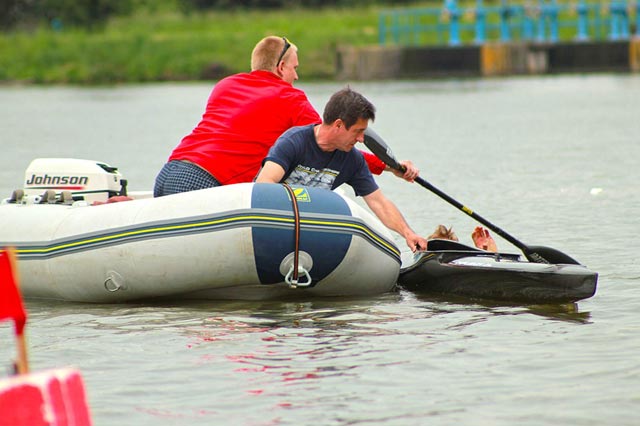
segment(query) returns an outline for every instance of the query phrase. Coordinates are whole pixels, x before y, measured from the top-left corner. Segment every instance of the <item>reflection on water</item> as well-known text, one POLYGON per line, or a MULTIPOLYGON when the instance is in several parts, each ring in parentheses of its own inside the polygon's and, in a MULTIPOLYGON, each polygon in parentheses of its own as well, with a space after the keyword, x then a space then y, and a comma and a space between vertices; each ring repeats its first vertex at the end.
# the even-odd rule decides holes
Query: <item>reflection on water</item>
POLYGON ((283 330, 314 330, 316 338, 334 338, 336 333, 348 335, 387 334, 401 334, 407 331, 400 326, 408 321, 421 321, 454 314, 466 317, 460 322, 447 323, 447 328, 461 328, 499 316, 534 315, 552 320, 580 323, 590 323, 590 312, 581 312, 577 303, 552 305, 526 305, 484 300, 472 300, 462 297, 413 294, 405 289, 373 298, 365 299, 318 299, 301 302, 261 301, 188 301, 117 305, 84 304, 53 301, 28 301, 26 305, 32 322, 44 321, 62 326, 79 326, 86 329, 109 330, 118 333, 136 332, 141 333, 163 329, 178 330, 203 341, 212 341, 237 338, 245 333, 271 333, 273 340, 283 330))
POLYGON ((533 314, 549 319, 582 323, 588 323, 590 318, 590 313, 581 311, 577 303, 538 305, 526 305, 501 301, 479 300, 471 300, 465 297, 451 296, 442 296, 432 295, 426 296, 418 294, 415 298, 429 304, 427 306, 437 312, 445 314, 449 312, 466 311, 474 311, 485 312, 489 315, 512 315, 533 314))

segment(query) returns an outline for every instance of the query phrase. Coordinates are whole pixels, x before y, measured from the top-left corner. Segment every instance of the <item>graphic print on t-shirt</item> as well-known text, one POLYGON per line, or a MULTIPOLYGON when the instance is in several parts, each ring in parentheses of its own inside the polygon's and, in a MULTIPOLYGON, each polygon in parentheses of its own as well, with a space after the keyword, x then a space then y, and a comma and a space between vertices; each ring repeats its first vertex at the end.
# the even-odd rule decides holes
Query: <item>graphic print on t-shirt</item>
POLYGON ((291 172, 285 183, 292 185, 297 185, 317 187, 329 190, 332 189, 333 184, 340 172, 329 168, 324 168, 320 170, 310 167, 299 165, 291 172))

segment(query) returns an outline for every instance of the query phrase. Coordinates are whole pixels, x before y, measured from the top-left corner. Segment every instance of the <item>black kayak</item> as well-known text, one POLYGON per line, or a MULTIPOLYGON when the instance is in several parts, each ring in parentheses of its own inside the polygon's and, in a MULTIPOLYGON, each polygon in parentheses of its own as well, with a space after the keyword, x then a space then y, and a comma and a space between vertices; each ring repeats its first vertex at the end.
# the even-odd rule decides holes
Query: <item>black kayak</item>
POLYGON ((577 264, 550 264, 530 262, 517 254, 487 252, 453 241, 436 239, 428 241, 427 251, 415 254, 408 264, 403 263, 398 281, 400 287, 418 293, 461 296, 465 297, 537 304, 562 303, 569 303, 588 298, 595 294, 598 275, 583 265, 577 264))

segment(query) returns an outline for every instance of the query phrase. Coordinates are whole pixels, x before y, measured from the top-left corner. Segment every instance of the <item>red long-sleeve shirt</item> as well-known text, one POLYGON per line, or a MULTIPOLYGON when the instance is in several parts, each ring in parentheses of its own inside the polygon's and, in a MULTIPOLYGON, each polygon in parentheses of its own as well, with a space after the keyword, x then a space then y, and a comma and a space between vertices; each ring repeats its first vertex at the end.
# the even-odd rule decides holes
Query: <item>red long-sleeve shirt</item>
MULTIPOLYGON (((192 132, 182 140, 172 153, 168 160, 186 160, 196 164, 209 172, 223 185, 252 181, 258 172, 262 161, 279 136, 291 127, 317 123, 321 123, 321 118, 308 100, 304 92, 284 81, 274 74, 266 71, 254 71, 250 73, 236 74, 223 79, 215 85, 208 100, 205 112, 200 122, 192 132)), ((375 156, 369 154, 364 156, 373 174, 380 174, 384 169, 384 164, 375 156)))

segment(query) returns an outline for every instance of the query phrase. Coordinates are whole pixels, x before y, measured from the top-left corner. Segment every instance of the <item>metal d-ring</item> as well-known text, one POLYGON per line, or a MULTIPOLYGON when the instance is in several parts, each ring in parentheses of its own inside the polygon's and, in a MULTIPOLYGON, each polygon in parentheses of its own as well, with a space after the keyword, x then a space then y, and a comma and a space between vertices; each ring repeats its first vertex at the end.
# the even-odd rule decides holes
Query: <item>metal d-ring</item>
POLYGON ((304 251, 301 251, 297 254, 299 255, 298 270, 298 279, 294 281, 293 276, 295 264, 294 259, 295 253, 293 252, 289 253, 281 262, 279 268, 280 273, 285 277, 284 280, 291 288, 304 287, 308 287, 312 285, 312 279, 309 271, 311 271, 313 267, 313 260, 310 254, 304 251), (301 281, 301 274, 306 277, 304 281, 301 281))
POLYGON ((115 292, 121 290, 125 290, 127 289, 125 281, 121 275, 114 271, 110 271, 104 281, 104 286, 107 291, 111 292, 115 292))
POLYGON ((309 287, 312 283, 312 279, 308 271, 304 267, 300 265, 298 268, 298 280, 291 279, 293 274, 294 270, 293 264, 285 277, 285 281, 289 286, 291 288, 305 287, 309 287), (301 282, 299 278, 302 276, 306 277, 307 282, 301 282))
POLYGON ((104 286, 107 291, 111 292, 115 292, 121 289, 121 286, 112 279, 112 277, 108 277, 104 282, 104 286))

